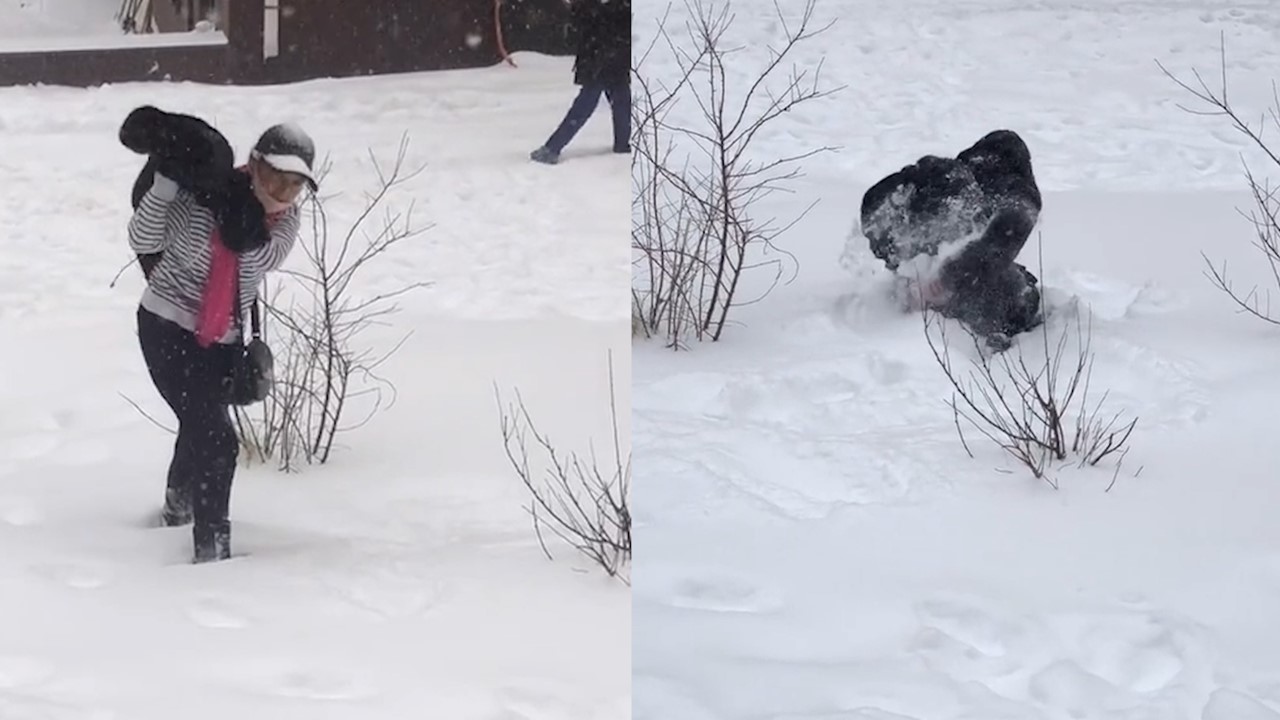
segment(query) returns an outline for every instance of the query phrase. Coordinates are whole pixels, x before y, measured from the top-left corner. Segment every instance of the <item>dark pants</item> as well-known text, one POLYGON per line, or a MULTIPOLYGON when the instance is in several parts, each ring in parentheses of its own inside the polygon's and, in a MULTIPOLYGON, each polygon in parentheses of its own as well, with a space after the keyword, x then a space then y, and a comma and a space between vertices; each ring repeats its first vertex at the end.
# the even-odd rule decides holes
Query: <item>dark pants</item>
POLYGON ((229 501, 238 452, 238 440, 228 407, 223 401, 223 381, 229 374, 232 348, 216 344, 208 348, 200 348, 193 333, 140 307, 137 316, 140 345, 150 375, 158 391, 177 417, 179 428, 167 480, 167 495, 190 499, 197 555, 203 545, 213 543, 216 537, 225 543, 229 528, 229 501))
POLYGON ((614 140, 613 147, 615 151, 623 151, 629 147, 631 112, 631 99, 629 85, 625 83, 610 85, 588 83, 583 85, 561 123, 547 141, 544 146, 559 154, 589 119, 597 107, 601 96, 605 97, 611 108, 614 140))

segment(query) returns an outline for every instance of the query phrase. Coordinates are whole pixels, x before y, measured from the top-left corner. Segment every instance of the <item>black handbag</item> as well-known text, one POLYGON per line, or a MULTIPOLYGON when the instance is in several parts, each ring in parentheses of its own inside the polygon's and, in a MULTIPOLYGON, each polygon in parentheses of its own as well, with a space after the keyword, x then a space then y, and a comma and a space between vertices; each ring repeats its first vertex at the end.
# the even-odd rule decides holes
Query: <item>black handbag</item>
MULTIPOLYGON (((232 346, 232 358, 230 372, 225 382, 227 404, 237 406, 248 406, 262 401, 270 394, 274 380, 274 357, 269 347, 262 338, 259 299, 255 296, 251 309, 251 339, 246 343, 242 342, 232 346)), ((243 322, 237 283, 236 304, 238 321, 243 330, 243 322)))

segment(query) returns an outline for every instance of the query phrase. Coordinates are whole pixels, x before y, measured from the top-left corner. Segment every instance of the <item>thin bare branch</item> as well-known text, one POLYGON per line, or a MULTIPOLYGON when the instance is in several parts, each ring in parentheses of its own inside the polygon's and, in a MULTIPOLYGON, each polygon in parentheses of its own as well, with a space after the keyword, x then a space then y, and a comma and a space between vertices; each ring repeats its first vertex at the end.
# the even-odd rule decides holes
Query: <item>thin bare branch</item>
POLYGON ((311 235, 299 243, 305 263, 282 273, 283 281, 265 301, 265 318, 279 330, 279 339, 272 342, 277 354, 277 378, 271 395, 260 407, 257 418, 238 411, 236 418, 242 441, 264 459, 275 457, 282 470, 293 470, 301 463, 327 463, 338 435, 364 426, 396 396, 393 383, 374 372, 403 346, 408 334, 383 351, 355 344, 368 329, 384 324, 383 320, 399 310, 394 301, 431 283, 422 281, 363 296, 351 295, 360 271, 402 242, 420 236, 426 229, 413 222, 411 200, 404 212, 387 209, 395 190, 422 171, 421 167, 407 173, 404 166, 408 151, 408 138, 403 136, 390 166, 369 152, 378 186, 365 195, 365 206, 333 245, 323 199, 312 196, 305 205, 311 220, 311 235), (366 225, 375 218, 380 218, 380 226, 368 231, 366 225), (349 409, 360 414, 353 421, 345 419, 349 409))
POLYGON ((798 265, 794 255, 781 250, 775 242, 810 211, 782 224, 757 216, 755 209, 770 193, 788 191, 790 183, 800 177, 798 164, 835 148, 825 147, 761 158, 756 140, 762 131, 787 113, 839 90, 824 89, 819 73, 792 65, 795 49, 830 27, 812 28, 814 0, 807 0, 797 23, 775 5, 783 29, 780 42, 740 88, 735 85, 739 68, 749 61, 728 40, 735 20, 730 3, 685 0, 688 17, 680 38, 668 31, 666 14, 652 40, 633 63, 633 200, 632 245, 634 253, 633 318, 638 333, 648 337, 663 336, 671 349, 684 349, 689 340, 716 341, 722 337, 732 308, 761 301, 798 265), (678 70, 670 86, 648 76, 644 70, 661 48, 678 70), (753 298, 741 296, 743 274, 753 275, 767 268, 772 274, 753 298), (691 121, 673 122, 673 110, 682 105, 692 105, 691 121))
MULTIPOLYGON (((1138 419, 1122 422, 1120 412, 1105 417, 1100 411, 1109 394, 1105 393, 1092 407, 1089 402, 1094 356, 1091 349, 1092 323, 1084 324, 1076 315, 1074 350, 1068 341, 1071 327, 1064 328, 1056 342, 1050 343, 1047 326, 1040 327, 1042 358, 1030 359, 1019 346, 996 353, 995 361, 977 334, 965 327, 974 343, 975 357, 970 360, 968 373, 955 368, 943 318, 935 310, 922 310, 925 338, 936 363, 953 388, 948 405, 952 408, 954 425, 966 453, 973 458, 960 419, 1031 472, 1032 476, 1058 488, 1058 480, 1050 475, 1051 467, 1075 454, 1081 466, 1093 466, 1118 453, 1122 458, 1138 419)), ((1048 318, 1048 306, 1041 294, 1041 315, 1048 318)))
MULTIPOLYGON (((1220 38, 1219 85, 1216 90, 1210 87, 1198 70, 1192 69, 1195 84, 1180 79, 1157 60, 1156 65, 1176 85, 1197 101, 1198 107, 1178 106, 1183 110, 1194 115, 1225 118, 1229 127, 1245 137, 1248 145, 1262 154, 1273 169, 1280 170, 1280 150, 1267 142, 1264 137, 1269 123, 1275 130, 1280 130, 1280 92, 1274 79, 1272 83, 1272 106, 1260 112, 1257 123, 1248 121, 1231 103, 1228 82, 1225 34, 1220 38)), ((1255 246, 1265 259, 1272 283, 1280 288, 1280 199, 1267 180, 1260 179, 1242 158, 1245 179, 1252 195, 1253 207, 1249 212, 1239 211, 1252 224, 1255 234, 1255 246)), ((1223 292, 1240 311, 1272 325, 1280 325, 1280 319, 1271 312, 1269 292, 1260 292, 1256 284, 1245 291, 1237 290, 1227 274, 1225 261, 1219 268, 1202 252, 1207 269, 1206 275, 1215 288, 1223 292)))
POLYGON ((540 548, 549 559, 554 559, 544 535, 547 531, 603 569, 607 574, 628 584, 631 555, 631 516, 629 508, 630 458, 622 450, 612 357, 609 353, 610 436, 614 457, 609 463, 610 472, 604 473, 591 442, 586 459, 575 453, 562 457, 553 439, 538 431, 519 390, 513 403, 505 403, 495 384, 495 395, 500 411, 500 430, 508 460, 528 492, 531 500, 527 507, 540 548), (538 448, 544 467, 540 473, 530 467, 530 446, 538 448))

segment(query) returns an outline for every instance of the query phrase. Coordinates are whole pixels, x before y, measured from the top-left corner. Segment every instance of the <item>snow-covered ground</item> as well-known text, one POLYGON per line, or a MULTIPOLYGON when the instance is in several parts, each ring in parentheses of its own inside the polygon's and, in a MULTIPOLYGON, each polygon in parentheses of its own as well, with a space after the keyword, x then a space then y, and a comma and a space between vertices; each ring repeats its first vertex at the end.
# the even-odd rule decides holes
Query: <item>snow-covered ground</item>
POLYGON ((574 95, 569 59, 520 56, 520 67, 246 88, 141 83, 92 89, 0 89, 0 338, 0 617, 0 716, 6 720, 166 720, 170 718, 446 718, 461 720, 621 719, 629 715, 630 592, 566 551, 545 560, 522 508, 526 496, 503 455, 495 390, 522 392, 534 418, 567 452, 608 440, 607 352, 613 348, 618 376, 627 378, 627 160, 611 154, 607 115, 594 117, 559 167, 534 166, 526 157, 549 133, 574 95), (261 129, 291 119, 308 129, 334 166, 324 188, 333 229, 346 228, 375 182, 368 150, 389 161, 403 133, 411 136, 408 164, 427 166, 391 203, 435 227, 368 268, 353 291, 373 294, 421 279, 435 284, 403 298, 404 311, 368 340, 383 348, 409 330, 413 335, 383 372, 399 388, 396 405, 345 437, 330 463, 292 476, 259 467, 240 471, 233 496, 233 560, 218 565, 190 566, 190 530, 148 527, 161 499, 172 439, 129 405, 126 396, 169 425, 173 420, 147 379, 135 337, 134 310, 143 285, 136 266, 109 283, 130 258, 126 241, 130 189, 142 161, 119 145, 115 133, 128 110, 145 103, 204 116, 222 128, 243 157, 261 129))
POLYGON ((224 33, 207 28, 184 32, 150 33, 139 34, 124 33, 117 17, 122 5, 121 0, 0 0, 0 54, 145 47, 208 45, 223 45, 228 41, 224 33))
MULTIPOLYGON (((1271 282, 1237 209, 1249 203, 1241 175, 1242 140, 1219 119, 1192 116, 1175 108, 1190 99, 1154 65, 1157 59, 1185 78, 1194 67, 1216 82, 1220 33, 1225 33, 1232 99, 1250 118, 1260 116, 1280 67, 1280 18, 1270 2, 900 1, 818 0, 819 19, 840 22, 799 56, 808 63, 825 53, 828 82, 849 86, 843 93, 788 115, 761 142, 777 156, 830 143, 843 149, 809 162, 795 197, 776 196, 766 209, 786 216, 819 199, 820 206, 780 242, 799 260, 798 277, 761 303, 740 308, 724 341, 675 354, 654 343, 634 345, 633 414, 637 559, 634 608, 634 707, 637 720, 1260 719, 1280 719, 1280 536, 1275 405, 1280 334, 1239 315, 1204 277, 1203 250, 1245 284, 1271 282), (918 316, 896 313, 879 296, 885 278, 855 230, 859 201, 868 184, 929 152, 951 155, 998 126, 1016 129, 1028 141, 1044 196, 1044 281, 1056 305, 1075 297, 1094 310, 1095 390, 1110 388, 1110 406, 1139 416, 1131 453, 1111 492, 1112 468, 1058 473, 1057 491, 1016 468, 971 431, 972 460, 955 438, 946 381, 930 356, 918 316)), ((730 44, 762 49, 777 30, 772 1, 738 0, 730 44)), ((642 4, 635 32, 648 36, 660 4, 642 4)), ((731 66, 744 77, 754 65, 746 51, 731 66)), ((1021 260, 1038 265, 1034 235, 1021 260)), ((1034 355, 1037 333, 1021 340, 1034 355)))
POLYGON ((27 39, 40 39, 52 41, 70 37, 87 38, 105 38, 124 35, 115 17, 122 5, 121 0, 0 0, 0 48, 6 48, 9 42, 27 39))

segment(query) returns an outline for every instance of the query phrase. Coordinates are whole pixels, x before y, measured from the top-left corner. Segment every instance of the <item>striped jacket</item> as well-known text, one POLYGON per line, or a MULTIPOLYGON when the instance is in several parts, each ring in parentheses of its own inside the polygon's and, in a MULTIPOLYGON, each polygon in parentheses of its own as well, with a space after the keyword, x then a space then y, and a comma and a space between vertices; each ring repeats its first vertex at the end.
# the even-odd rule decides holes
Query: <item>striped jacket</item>
MULTIPOLYGON (((194 196, 158 175, 156 182, 141 200, 128 225, 130 248, 137 254, 163 253, 159 262, 151 273, 141 301, 142 307, 194 333, 211 258, 210 237, 217 223, 211 211, 196 203, 194 196)), ((263 247, 241 253, 239 259, 241 317, 246 319, 265 275, 281 266, 294 245, 300 228, 300 211, 295 204, 284 212, 271 227, 269 242, 263 247)), ((220 341, 225 344, 239 342, 241 338, 240 329, 234 325, 220 341)))

